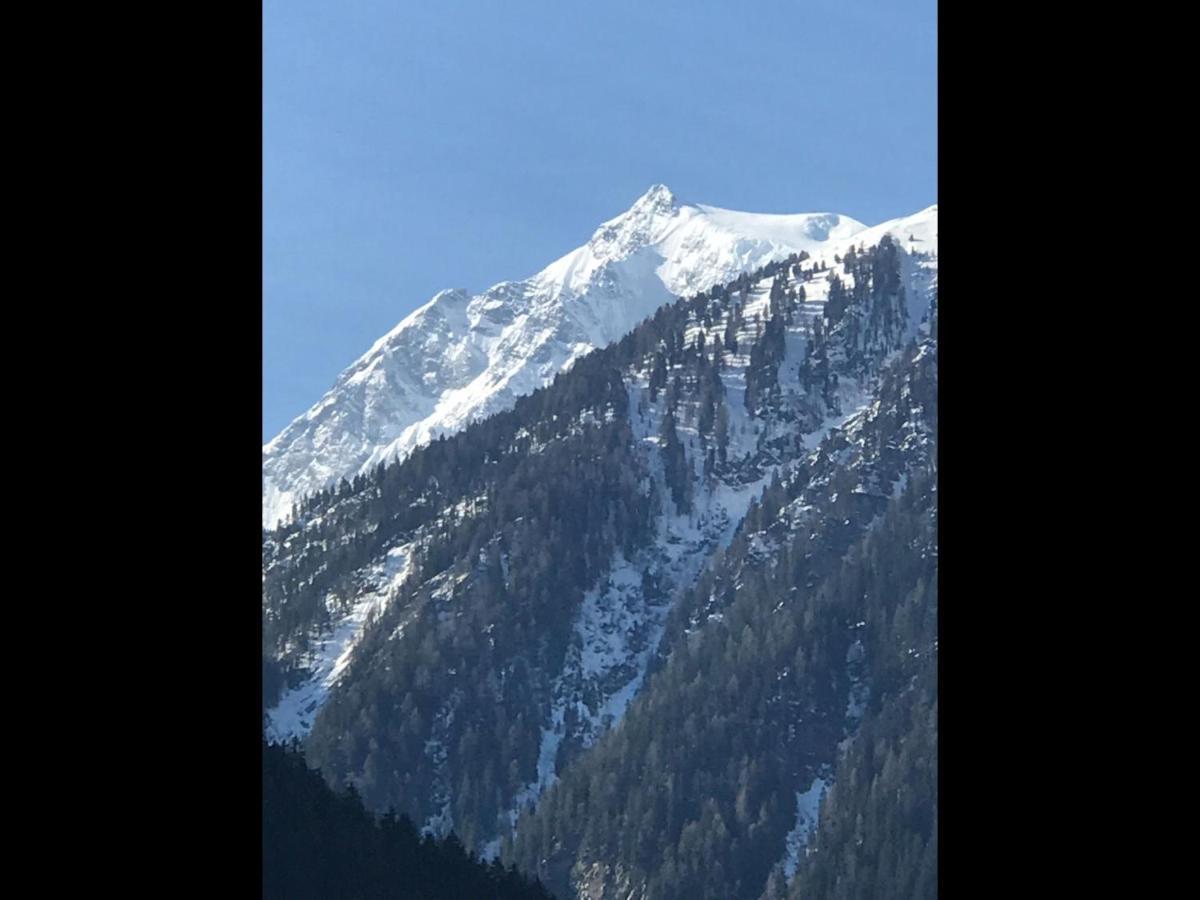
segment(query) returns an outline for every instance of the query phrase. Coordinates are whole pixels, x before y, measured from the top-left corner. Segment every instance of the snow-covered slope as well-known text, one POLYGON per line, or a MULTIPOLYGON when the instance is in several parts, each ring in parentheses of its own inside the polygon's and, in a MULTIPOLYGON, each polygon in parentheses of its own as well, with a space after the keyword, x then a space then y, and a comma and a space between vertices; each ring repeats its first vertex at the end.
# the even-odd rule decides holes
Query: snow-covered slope
POLYGON ((874 244, 884 232, 892 232, 906 248, 936 253, 936 208, 871 228, 838 214, 760 215, 680 202, 665 186, 655 185, 625 213, 603 224, 588 242, 524 281, 501 283, 474 297, 459 289, 443 291, 407 317, 339 376, 332 389, 263 448, 263 525, 270 528, 286 517, 294 501, 341 478, 349 477, 511 405, 516 398, 542 387, 586 352, 615 341, 674 297, 698 292, 793 253, 806 251, 818 258, 830 258, 852 243, 874 244))

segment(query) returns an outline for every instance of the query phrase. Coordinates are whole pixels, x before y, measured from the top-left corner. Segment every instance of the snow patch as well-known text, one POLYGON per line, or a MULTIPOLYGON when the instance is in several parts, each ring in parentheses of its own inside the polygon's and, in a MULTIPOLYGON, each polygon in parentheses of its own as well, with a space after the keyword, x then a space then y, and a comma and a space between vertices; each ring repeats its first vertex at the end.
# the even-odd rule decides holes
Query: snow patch
POLYGON ((795 824, 785 839, 784 873, 788 880, 793 878, 798 867, 801 852, 805 851, 817 827, 821 802, 827 787, 826 781, 817 776, 805 792, 796 792, 797 810, 795 824))
POLYGON ((315 716, 345 672, 367 624, 385 608, 410 572, 412 544, 406 544, 389 550, 381 563, 369 572, 374 588, 360 594, 348 612, 335 622, 329 632, 321 637, 305 662, 311 674, 304 683, 285 692, 275 706, 267 712, 267 735, 269 739, 282 742, 305 738, 311 729, 315 716))

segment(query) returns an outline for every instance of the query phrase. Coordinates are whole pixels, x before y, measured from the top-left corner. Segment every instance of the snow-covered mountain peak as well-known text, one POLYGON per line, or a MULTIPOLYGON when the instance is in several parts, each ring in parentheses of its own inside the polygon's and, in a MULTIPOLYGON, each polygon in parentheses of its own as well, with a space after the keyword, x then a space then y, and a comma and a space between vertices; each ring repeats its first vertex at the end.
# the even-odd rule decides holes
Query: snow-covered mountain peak
POLYGON ((617 340, 673 298, 702 291, 800 251, 829 259, 852 242, 870 244, 887 232, 917 239, 920 249, 936 251, 936 208, 872 228, 834 212, 787 215, 748 213, 682 202, 668 187, 656 183, 620 215, 600 225, 589 241, 525 280, 502 282, 475 296, 463 289, 443 290, 407 316, 338 377, 333 387, 309 410, 263 447, 263 525, 273 528, 302 496, 354 475, 495 412, 544 385, 583 354, 617 340))
POLYGON ((635 202, 630 212, 637 210, 647 210, 661 212, 668 212, 675 208, 678 201, 675 195, 665 184, 654 184, 635 202))
POLYGON ((604 271, 619 263, 642 274, 649 268, 670 293, 676 295, 705 289, 773 259, 804 250, 814 252, 830 242, 848 239, 868 227, 853 219, 833 213, 757 214, 683 202, 665 185, 654 185, 623 214, 601 224, 588 243, 551 264, 534 278, 553 299, 583 294, 604 278, 604 271))
MULTIPOLYGON (((603 223, 594 233, 586 245, 569 254, 550 266, 541 274, 550 276, 548 280, 552 284, 560 269, 560 264, 565 263, 575 272, 581 259, 587 258, 599 264, 624 260, 643 248, 662 242, 680 223, 680 205, 676 197, 666 186, 659 184, 651 187, 624 213, 603 223)), ((586 267, 586 272, 595 271, 593 267, 586 267)), ((568 288, 577 285, 563 284, 568 288)))

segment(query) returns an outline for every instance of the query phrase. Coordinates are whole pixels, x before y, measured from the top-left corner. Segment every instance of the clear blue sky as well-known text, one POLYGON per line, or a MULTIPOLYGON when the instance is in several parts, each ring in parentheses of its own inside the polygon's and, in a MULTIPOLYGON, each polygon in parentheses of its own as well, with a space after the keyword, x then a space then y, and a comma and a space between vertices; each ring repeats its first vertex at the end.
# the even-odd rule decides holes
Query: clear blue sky
POLYGON ((936 0, 779 0, 710 2, 526 0, 341 0, 263 0, 263 436, 265 441, 319 398, 343 369, 416 306, 447 286, 479 291, 501 280, 523 278, 588 239, 599 223, 625 210, 651 183, 665 183, 684 200, 755 212, 836 211, 871 224, 937 203, 936 0))

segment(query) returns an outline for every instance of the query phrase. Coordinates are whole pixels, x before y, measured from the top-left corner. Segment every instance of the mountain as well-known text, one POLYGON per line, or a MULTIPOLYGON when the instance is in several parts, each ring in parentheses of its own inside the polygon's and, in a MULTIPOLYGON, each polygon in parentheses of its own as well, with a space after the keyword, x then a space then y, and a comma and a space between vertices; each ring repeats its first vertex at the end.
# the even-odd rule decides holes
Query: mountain
POLYGON ((913 217, 872 227, 838 214, 761 215, 681 202, 662 184, 650 188, 627 212, 601 225, 588 242, 524 281, 503 282, 474 297, 461 289, 443 291, 408 316, 338 377, 335 384, 316 404, 263 447, 263 526, 276 526, 304 496, 406 454, 439 435, 453 433, 545 385, 584 354, 612 343, 677 296, 697 293, 800 251, 830 259, 855 240, 873 245, 885 231, 905 240, 911 234, 936 251, 936 206, 913 217))
POLYGON ((936 887, 936 785, 937 523, 937 208, 786 255, 656 306, 634 327, 493 413, 303 497, 294 517, 263 535, 264 724, 269 738, 302 740, 307 759, 335 784, 352 783, 370 809, 396 808, 432 834, 458 834, 467 847, 535 874, 563 898, 638 897, 931 896, 936 887))

